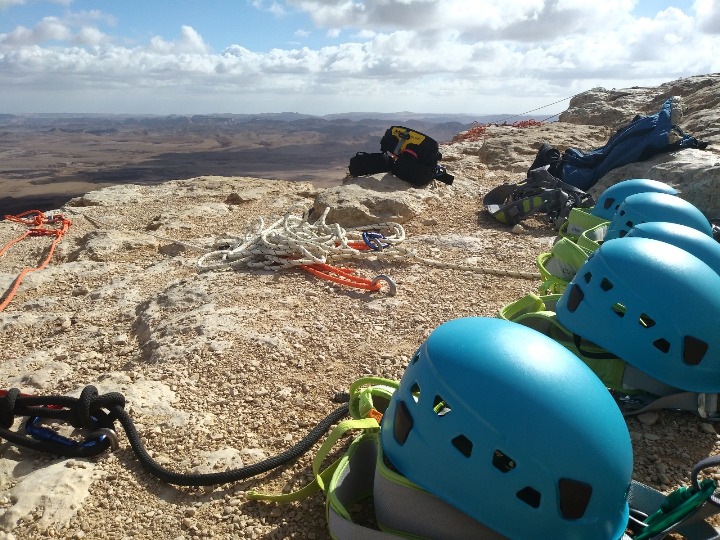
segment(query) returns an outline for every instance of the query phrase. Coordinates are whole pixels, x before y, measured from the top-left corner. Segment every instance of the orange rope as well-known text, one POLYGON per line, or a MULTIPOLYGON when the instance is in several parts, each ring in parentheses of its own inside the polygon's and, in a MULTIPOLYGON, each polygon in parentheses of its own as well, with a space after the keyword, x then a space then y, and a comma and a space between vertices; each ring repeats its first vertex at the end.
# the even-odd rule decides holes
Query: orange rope
POLYGON ((372 280, 356 275, 355 271, 351 269, 336 267, 322 263, 308 265, 300 265, 301 268, 314 275, 321 278, 338 284, 345 285, 361 289, 373 291, 380 291, 382 287, 377 283, 373 284, 372 280))
POLYGON ((49 262, 52 258, 55 249, 60 240, 70 227, 72 221, 58 214, 48 219, 42 212, 35 210, 30 210, 14 216, 12 215, 5 215, 5 219, 26 225, 30 227, 25 233, 7 243, 0 251, 0 256, 4 255, 11 247, 25 238, 31 236, 54 236, 49 250, 43 261, 35 268, 27 268, 23 269, 6 292, 4 296, 4 300, 0 303, 0 311, 4 310, 10 302, 16 293, 24 277, 31 272, 43 269, 49 262), (46 228, 42 225, 55 225, 55 228, 46 228), (26 216, 32 216, 27 219, 26 216))

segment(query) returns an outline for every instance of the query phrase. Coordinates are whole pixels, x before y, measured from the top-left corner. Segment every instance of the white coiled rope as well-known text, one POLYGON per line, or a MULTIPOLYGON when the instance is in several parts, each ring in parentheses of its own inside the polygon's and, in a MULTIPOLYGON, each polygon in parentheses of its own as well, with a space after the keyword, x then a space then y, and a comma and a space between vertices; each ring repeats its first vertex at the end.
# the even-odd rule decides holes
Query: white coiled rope
POLYGON ((327 264, 331 261, 367 258, 385 259, 426 264, 434 267, 525 279, 539 279, 540 273, 491 268, 451 263, 420 257, 415 251, 399 246, 405 239, 405 229, 397 222, 384 222, 353 228, 344 229, 336 223, 328 224, 325 220, 331 208, 326 208, 320 217, 313 223, 308 222, 311 212, 301 205, 293 205, 284 216, 267 227, 261 218, 255 229, 241 238, 222 239, 215 243, 216 250, 206 254, 198 260, 198 268, 202 271, 241 267, 270 270, 276 270, 303 265, 327 264), (382 234, 382 238, 368 240, 363 238, 363 233, 371 232, 382 234), (357 249, 353 245, 367 244, 372 249, 357 249), (303 215, 296 215, 300 208, 303 215))

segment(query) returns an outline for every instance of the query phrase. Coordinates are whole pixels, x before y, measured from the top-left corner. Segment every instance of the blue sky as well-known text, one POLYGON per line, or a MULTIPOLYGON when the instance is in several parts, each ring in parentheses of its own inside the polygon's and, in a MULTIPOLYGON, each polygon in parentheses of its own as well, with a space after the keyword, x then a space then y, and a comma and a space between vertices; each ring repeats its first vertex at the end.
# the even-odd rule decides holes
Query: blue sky
MULTIPOLYGON (((720 0, 473 0, 128 0, 120 1, 62 0, 0 0, 0 113, 79 112, 186 114, 223 112, 246 113, 290 111, 319 114, 355 111, 465 113, 522 113, 597 86, 612 88, 658 84, 681 77, 720 71, 720 0)), ((561 111, 568 103, 562 103, 547 112, 561 111)))

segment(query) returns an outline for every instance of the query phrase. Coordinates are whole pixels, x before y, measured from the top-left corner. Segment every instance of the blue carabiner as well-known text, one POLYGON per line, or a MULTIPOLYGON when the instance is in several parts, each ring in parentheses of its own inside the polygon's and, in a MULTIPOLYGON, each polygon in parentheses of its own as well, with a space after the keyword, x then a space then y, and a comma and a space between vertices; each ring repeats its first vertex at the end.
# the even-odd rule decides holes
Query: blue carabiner
MULTIPOLYGON (((89 438, 83 441, 77 441, 59 434, 53 430, 39 425, 42 419, 38 416, 28 418, 25 424, 25 430, 27 434, 38 441, 59 444, 70 447, 91 448, 101 443, 107 439, 114 450, 118 447, 117 437, 114 431, 106 428, 95 430, 89 436, 89 438)), ((93 422, 97 422, 96 418, 92 417, 93 422)))
POLYGON ((363 232, 362 235, 363 240, 368 247, 376 251, 380 251, 385 248, 386 248, 390 245, 387 243, 380 242, 380 239, 385 239, 386 237, 380 233, 372 232, 363 232))

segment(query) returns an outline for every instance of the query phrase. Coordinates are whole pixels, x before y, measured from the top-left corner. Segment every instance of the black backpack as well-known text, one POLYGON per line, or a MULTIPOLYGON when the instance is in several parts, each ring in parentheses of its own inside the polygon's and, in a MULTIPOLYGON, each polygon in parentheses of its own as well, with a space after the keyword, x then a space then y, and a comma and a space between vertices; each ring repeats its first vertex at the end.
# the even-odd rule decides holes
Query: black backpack
POLYGON ((358 152, 350 161, 350 176, 359 176, 384 172, 392 172, 395 176, 416 186, 423 186, 435 179, 451 185, 455 178, 437 163, 443 158, 436 140, 422 133, 403 126, 391 126, 385 133, 380 142, 381 153, 372 153, 358 152))

